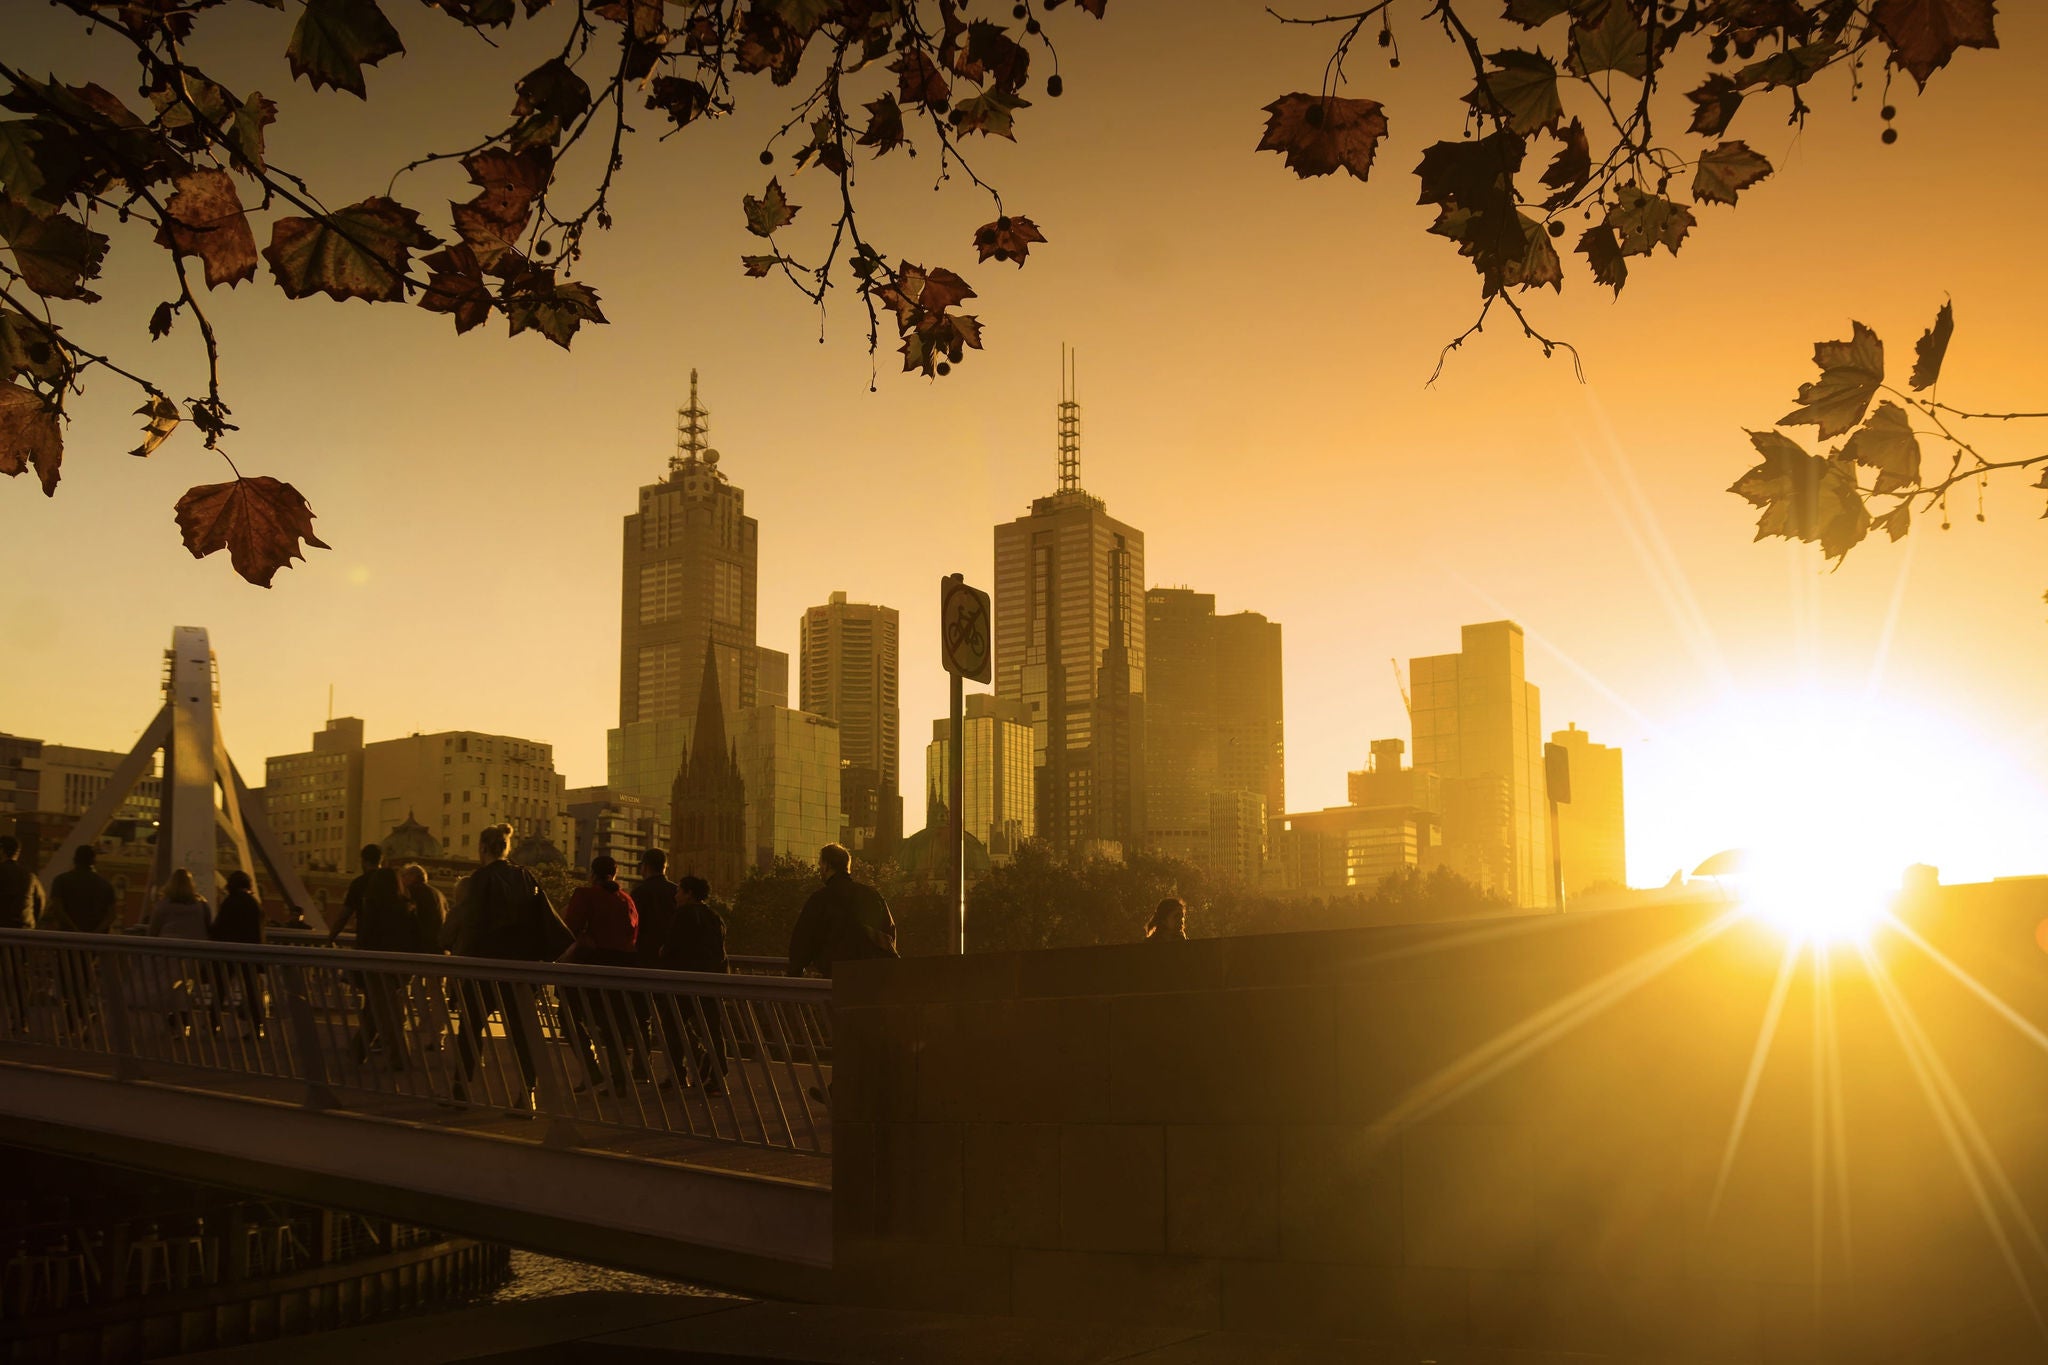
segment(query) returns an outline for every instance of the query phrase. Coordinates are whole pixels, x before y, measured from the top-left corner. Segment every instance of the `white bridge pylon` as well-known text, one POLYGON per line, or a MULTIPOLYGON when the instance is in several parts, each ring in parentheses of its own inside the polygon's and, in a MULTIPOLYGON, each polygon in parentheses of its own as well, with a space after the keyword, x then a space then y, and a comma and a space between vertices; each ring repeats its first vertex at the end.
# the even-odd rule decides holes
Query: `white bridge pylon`
POLYGON ((163 705, 94 803, 43 867, 44 885, 71 865, 75 849, 98 839, 160 751, 163 757, 162 796, 149 895, 158 894, 175 868, 188 869, 201 893, 218 906, 227 873, 238 868, 257 877, 256 855, 277 895, 303 911, 311 924, 324 929, 324 918, 270 829, 261 802, 254 800, 228 754, 221 727, 215 660, 205 628, 176 626, 166 658, 163 705), (228 845, 229 865, 221 865, 222 835, 228 845))

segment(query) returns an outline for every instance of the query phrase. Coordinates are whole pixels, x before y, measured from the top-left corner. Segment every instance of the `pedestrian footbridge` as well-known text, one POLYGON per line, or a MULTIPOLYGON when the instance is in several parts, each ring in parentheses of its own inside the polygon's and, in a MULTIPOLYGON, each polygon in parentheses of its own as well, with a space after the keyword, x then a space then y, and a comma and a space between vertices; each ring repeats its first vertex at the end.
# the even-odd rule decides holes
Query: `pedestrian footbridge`
POLYGON ((0 931, 0 1141, 158 1171, 230 1188, 353 1209, 581 1260, 785 1298, 826 1298, 832 1259, 830 1087, 833 1067, 829 983, 765 975, 706 975, 35 931, 0 931))

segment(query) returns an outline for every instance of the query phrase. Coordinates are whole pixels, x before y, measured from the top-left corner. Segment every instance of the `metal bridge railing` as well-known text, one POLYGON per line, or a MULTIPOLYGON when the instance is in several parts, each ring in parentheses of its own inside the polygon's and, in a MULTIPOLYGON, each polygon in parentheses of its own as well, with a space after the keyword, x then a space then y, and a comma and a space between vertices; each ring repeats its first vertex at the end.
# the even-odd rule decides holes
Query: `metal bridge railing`
POLYGON ((105 1060, 119 1078, 145 1077, 154 1069, 217 1073, 228 1090, 242 1077, 301 1082, 309 1106, 339 1107, 358 1097, 434 1102, 445 1109, 546 1119, 549 1141, 574 1142, 584 1124, 815 1153, 829 1152, 830 982, 763 975, 718 975, 139 937, 0 930, 0 1043, 29 1044, 105 1060))
MULTIPOLYGON (((335 943, 330 942, 324 930, 294 929, 271 926, 265 930, 266 941, 273 946, 290 946, 323 948, 333 946, 353 948, 355 940, 354 932, 344 932, 335 943)), ((733 974, 752 976, 762 975, 781 976, 786 974, 787 958, 782 956, 752 955, 729 955, 727 960, 733 974)))

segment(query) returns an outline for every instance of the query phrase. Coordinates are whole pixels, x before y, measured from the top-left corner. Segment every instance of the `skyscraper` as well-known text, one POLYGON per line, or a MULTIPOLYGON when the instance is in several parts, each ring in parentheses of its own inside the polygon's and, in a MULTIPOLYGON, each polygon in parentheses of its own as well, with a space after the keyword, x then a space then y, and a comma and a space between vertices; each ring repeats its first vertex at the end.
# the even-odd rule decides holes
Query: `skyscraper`
POLYGON ((840 808, 841 772, 838 726, 823 717, 785 707, 757 706, 743 711, 734 745, 735 760, 746 787, 745 850, 752 866, 767 869, 777 856, 788 855, 814 861, 824 845, 840 841, 843 823, 840 808))
POLYGON ((1415 770, 1437 774, 1443 782, 1442 862, 1482 887, 1508 897, 1519 907, 1546 907, 1553 901, 1538 689, 1525 680, 1523 631, 1511 621, 1462 626, 1460 653, 1410 659, 1411 719, 1415 770))
POLYGON ((1159 851, 1218 870, 1217 849, 1234 875, 1242 875, 1248 806, 1235 795, 1255 796, 1264 820, 1277 820, 1285 810, 1280 626, 1253 612, 1217 616, 1214 596, 1181 588, 1152 588, 1146 595, 1149 665, 1145 712, 1145 763, 1148 842, 1159 851), (1212 814, 1224 810, 1228 830, 1217 830, 1212 814))
POLYGON ((995 528, 995 656, 997 697, 1023 704, 1033 727, 1038 834, 1064 855, 1117 851, 1141 839, 1145 828, 1143 718, 1146 660, 1143 534, 1108 515, 1103 501, 1081 490, 1078 475, 1078 405, 1068 388, 1059 406, 1059 486, 1054 494, 1034 500, 1027 515, 995 528))
POLYGON ((746 831, 747 791, 735 750, 728 745, 715 644, 707 643, 704 650, 698 697, 698 713, 670 787, 671 877, 693 874, 704 878, 717 894, 731 896, 749 866, 746 831))
MULTIPOLYGON (((1028 713, 1020 702, 1002 700, 985 693, 971 693, 963 699, 963 818, 966 832, 984 845, 992 862, 1006 864, 1035 832, 1033 738, 1028 713)), ((944 803, 949 800, 950 718, 933 721, 933 738, 926 751, 927 826, 944 819, 944 803)))
POLYGON ((698 707, 702 683, 698 665, 708 646, 716 667, 726 733, 731 734, 739 711, 756 703, 757 670, 756 637, 757 522, 744 513, 744 494, 719 467, 719 453, 707 445, 708 412, 700 406, 694 369, 689 405, 679 412, 677 445, 666 479, 640 489, 638 510, 624 519, 618 727, 608 733, 608 786, 654 801, 668 799, 698 707))
POLYGON ((1574 724, 1551 735, 1552 741, 1567 748, 1572 799, 1558 807, 1560 852, 1567 898, 1595 886, 1627 886, 1622 749, 1595 743, 1574 724))
POLYGON ((898 695, 899 620, 895 608, 849 602, 845 592, 834 591, 825 605, 808 608, 800 624, 800 709, 837 722, 843 830, 838 840, 849 848, 884 857, 902 837, 902 799, 900 793, 900 713, 898 695))

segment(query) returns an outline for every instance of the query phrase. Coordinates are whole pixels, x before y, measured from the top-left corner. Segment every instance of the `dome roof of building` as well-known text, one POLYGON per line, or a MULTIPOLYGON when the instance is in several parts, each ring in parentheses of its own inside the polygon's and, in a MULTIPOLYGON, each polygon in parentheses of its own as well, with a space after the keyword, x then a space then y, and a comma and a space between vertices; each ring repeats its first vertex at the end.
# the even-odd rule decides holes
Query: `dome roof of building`
POLYGON ((380 842, 386 864, 415 859, 434 859, 442 856, 441 846, 436 837, 409 812, 406 820, 387 833, 380 842))
POLYGON ((540 835, 527 835, 516 847, 509 857, 512 862, 524 866, 567 865, 567 858, 551 841, 540 835))

